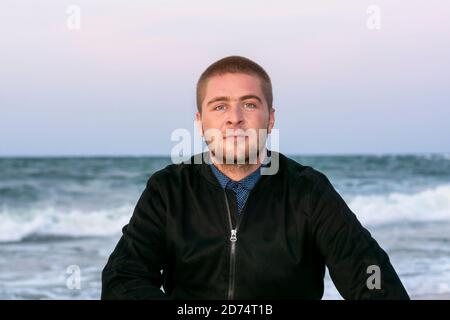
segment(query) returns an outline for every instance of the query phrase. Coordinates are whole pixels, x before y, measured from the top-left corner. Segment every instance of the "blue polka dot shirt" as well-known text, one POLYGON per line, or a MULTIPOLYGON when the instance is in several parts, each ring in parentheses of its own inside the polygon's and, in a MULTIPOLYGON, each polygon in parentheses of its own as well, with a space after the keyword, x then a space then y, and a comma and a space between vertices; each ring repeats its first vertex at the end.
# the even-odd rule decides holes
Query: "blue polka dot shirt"
POLYGON ((219 182, 222 187, 233 190, 236 196, 237 202, 238 214, 241 214, 244 207, 247 199, 251 191, 259 179, 261 175, 260 173, 261 167, 251 174, 243 179, 239 181, 235 181, 231 179, 224 174, 214 165, 210 164, 211 168, 219 182))

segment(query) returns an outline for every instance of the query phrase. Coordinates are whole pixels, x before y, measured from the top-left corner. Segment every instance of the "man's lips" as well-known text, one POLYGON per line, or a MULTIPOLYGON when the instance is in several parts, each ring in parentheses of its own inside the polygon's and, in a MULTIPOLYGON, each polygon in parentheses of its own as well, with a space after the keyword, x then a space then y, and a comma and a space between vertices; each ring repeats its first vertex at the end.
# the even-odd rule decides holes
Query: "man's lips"
POLYGON ((236 138, 243 137, 247 137, 249 136, 245 134, 245 130, 241 129, 237 129, 234 131, 232 130, 224 133, 223 135, 224 139, 229 138, 236 138))
POLYGON ((240 138, 249 137, 246 135, 228 135, 223 137, 225 138, 223 139, 234 138, 240 138))

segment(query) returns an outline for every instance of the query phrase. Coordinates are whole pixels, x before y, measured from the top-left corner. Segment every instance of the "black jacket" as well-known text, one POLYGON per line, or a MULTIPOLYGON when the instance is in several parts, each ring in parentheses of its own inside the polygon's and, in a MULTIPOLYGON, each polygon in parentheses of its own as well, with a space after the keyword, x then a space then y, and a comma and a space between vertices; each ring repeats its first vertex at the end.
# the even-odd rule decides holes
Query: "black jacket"
POLYGON ((329 268, 331 277, 340 294, 346 299, 409 299, 408 295, 391 264, 387 255, 358 220, 324 174, 308 166, 301 165, 279 153, 279 171, 274 175, 262 175, 251 192, 241 215, 236 219, 236 203, 233 191, 222 189, 208 164, 172 164, 152 175, 136 206, 129 224, 123 228, 123 234, 102 272, 102 299, 143 299, 162 298, 185 299, 319 299, 323 297, 325 265, 329 268), (380 288, 369 289, 367 283, 373 271, 369 266, 379 266, 381 279, 380 288), (232 229, 237 229, 236 236, 232 235, 232 229))

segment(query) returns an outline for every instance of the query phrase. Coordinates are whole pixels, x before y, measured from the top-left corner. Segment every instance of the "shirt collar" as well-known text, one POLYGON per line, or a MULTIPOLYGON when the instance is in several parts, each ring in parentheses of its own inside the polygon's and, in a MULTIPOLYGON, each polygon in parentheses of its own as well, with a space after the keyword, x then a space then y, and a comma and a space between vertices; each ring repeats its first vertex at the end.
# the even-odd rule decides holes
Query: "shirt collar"
POLYGON ((226 188, 228 184, 234 182, 240 184, 244 188, 248 190, 252 190, 261 175, 261 167, 268 167, 270 163, 270 156, 266 156, 261 166, 255 171, 248 176, 244 178, 239 181, 235 181, 231 179, 223 173, 212 163, 209 164, 218 181, 222 188, 226 188))
POLYGON ((230 183, 236 183, 240 185, 244 188, 248 190, 252 190, 261 175, 261 167, 260 167, 245 178, 238 181, 235 181, 231 179, 224 174, 213 164, 210 164, 211 168, 214 173, 214 174, 222 187, 223 188, 224 188, 230 183))
POLYGON ((240 185, 244 188, 248 190, 252 190, 259 178, 261 174, 260 173, 260 168, 259 168, 255 171, 246 177, 238 181, 235 181, 231 179, 219 170, 214 164, 210 164, 212 170, 221 186, 223 188, 227 187, 228 184, 234 182, 240 185))
POLYGON ((213 163, 209 164, 219 183, 222 187, 223 188, 225 188, 228 183, 231 179, 221 172, 213 163))

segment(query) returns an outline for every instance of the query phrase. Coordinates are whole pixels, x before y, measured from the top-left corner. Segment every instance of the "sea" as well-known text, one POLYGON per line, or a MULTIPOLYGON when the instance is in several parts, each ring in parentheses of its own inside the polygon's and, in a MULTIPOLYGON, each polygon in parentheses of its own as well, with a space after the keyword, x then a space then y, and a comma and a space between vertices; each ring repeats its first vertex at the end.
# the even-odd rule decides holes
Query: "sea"
MULTIPOLYGON (((61 157, 41 157, 0 157, 0 299, 99 299, 101 292, 101 272, 121 235, 121 229, 129 220, 149 177, 155 172, 172 163, 170 157, 134 156, 95 157, 91 156, 61 157)), ((311 166, 325 174, 359 220, 388 254, 392 263, 412 299, 436 299, 450 297, 450 154, 433 154, 327 155, 287 155, 301 164, 311 166)), ((325 277, 325 290, 323 299, 343 299, 327 273, 325 277)))

